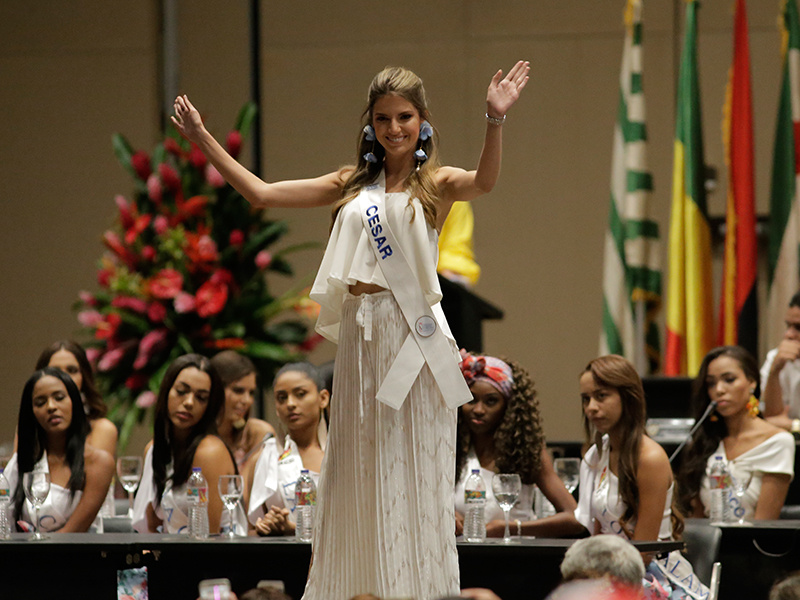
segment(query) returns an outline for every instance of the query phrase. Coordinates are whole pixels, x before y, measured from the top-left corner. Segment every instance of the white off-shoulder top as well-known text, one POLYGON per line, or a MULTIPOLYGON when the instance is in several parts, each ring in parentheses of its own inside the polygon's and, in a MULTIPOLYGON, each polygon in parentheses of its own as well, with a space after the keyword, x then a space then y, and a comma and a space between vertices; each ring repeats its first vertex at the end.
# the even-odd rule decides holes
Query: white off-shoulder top
MULTIPOLYGON (((315 330, 329 341, 338 342, 342 304, 350 286, 360 282, 389 288, 371 246, 361 219, 358 197, 342 207, 338 214, 328 241, 325 253, 309 297, 321 305, 321 309, 315 330)), ((445 334, 453 339, 439 304, 442 294, 436 271, 438 256, 438 232, 427 224, 420 201, 414 198, 409 204, 409 195, 405 192, 385 194, 386 218, 428 302, 445 334)))

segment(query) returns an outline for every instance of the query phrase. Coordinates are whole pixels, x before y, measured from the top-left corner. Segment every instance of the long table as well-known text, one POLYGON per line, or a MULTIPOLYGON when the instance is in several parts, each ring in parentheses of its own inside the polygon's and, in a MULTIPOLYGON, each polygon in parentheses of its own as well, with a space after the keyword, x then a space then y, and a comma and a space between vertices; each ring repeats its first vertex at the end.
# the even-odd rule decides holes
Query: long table
MULTIPOLYGON (((216 537, 205 541, 194 541, 185 536, 171 535, 111 533, 107 534, 53 534, 43 541, 32 541, 29 534, 13 534, 11 541, 0 541, 0 597, 30 600, 51 600, 55 598, 73 598, 105 600, 116 598, 116 570, 147 566, 151 600, 191 600, 197 597, 197 584, 201 579, 223 577, 230 579, 235 592, 242 593, 264 579, 284 581, 287 593, 297 600, 302 596, 310 558, 310 545, 296 542, 292 539, 250 537, 229 540, 216 537)), ((558 567, 566 550, 576 540, 522 538, 509 545, 493 540, 481 544, 457 543, 462 585, 493 588, 503 600, 541 600, 558 584, 560 577, 558 567)), ((666 552, 683 546, 680 542, 636 542, 642 552, 666 552)))

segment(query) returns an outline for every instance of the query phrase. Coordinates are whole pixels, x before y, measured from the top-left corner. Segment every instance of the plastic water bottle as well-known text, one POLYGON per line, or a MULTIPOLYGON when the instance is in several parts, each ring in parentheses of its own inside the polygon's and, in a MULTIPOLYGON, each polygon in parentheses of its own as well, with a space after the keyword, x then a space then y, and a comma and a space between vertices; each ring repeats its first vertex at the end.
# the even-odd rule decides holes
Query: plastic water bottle
POLYGON ((465 483, 465 500, 466 512, 464 520, 463 534, 464 538, 467 542, 484 542, 486 537, 485 519, 486 487, 481 476, 479 469, 473 469, 465 483))
POLYGON ((11 491, 9 483, 3 473, 3 469, 0 467, 0 539, 9 539, 12 532, 11 495, 11 491))
POLYGON ((209 535, 208 508, 208 485, 200 467, 193 467, 192 473, 187 482, 187 497, 189 508, 189 535, 195 539, 202 540, 207 539, 209 535))
POLYGON ((711 523, 723 523, 731 521, 731 515, 729 503, 731 487, 730 476, 726 462, 722 456, 715 456, 715 460, 712 464, 709 472, 711 497, 710 516, 711 523))
POLYGON ((295 485, 295 509, 294 513, 296 522, 295 537, 297 541, 306 542, 310 542, 312 538, 313 524, 316 501, 316 487, 312 478, 307 469, 303 469, 295 485))

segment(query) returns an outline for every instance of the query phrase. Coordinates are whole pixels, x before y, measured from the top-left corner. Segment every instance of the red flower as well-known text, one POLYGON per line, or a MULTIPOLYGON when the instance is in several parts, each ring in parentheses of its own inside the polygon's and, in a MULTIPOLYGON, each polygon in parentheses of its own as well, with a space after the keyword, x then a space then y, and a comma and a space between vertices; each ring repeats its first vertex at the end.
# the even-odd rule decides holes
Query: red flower
POLYGON ((153 246, 143 246, 141 253, 142 258, 147 261, 153 261, 156 257, 157 253, 153 246))
POLYGON ((205 156, 199 148, 193 143, 189 155, 188 160, 196 169, 201 170, 206 166, 207 160, 205 156))
POLYGON ((180 196, 176 197, 176 214, 170 219, 170 223, 173 227, 191 217, 199 217, 205 215, 205 208, 209 200, 207 196, 197 195, 185 201, 180 196))
POLYGON ((127 296, 117 296, 111 300, 111 305, 117 308, 127 309, 137 313, 142 314, 147 311, 147 302, 139 298, 127 296))
POLYGON ((164 142, 164 148, 171 154, 177 157, 182 157, 184 153, 177 141, 173 138, 167 137, 164 142))
POLYGON ((105 319, 97 324, 97 328, 95 332, 95 338, 101 340, 108 340, 115 335, 122 321, 121 317, 116 313, 111 313, 106 315, 105 319))
POLYGON ((154 297, 162 299, 167 299, 174 298, 180 292, 183 285, 183 277, 179 272, 174 269, 166 268, 158 272, 149 282, 149 291, 154 297))
POLYGON ((153 221, 153 227, 155 231, 158 235, 162 235, 168 230, 169 226, 168 220, 166 216, 162 215, 157 215, 153 221))
POLYGON ((163 322, 167 315, 167 309, 162 303, 158 302, 152 302, 147 309, 147 315, 150 320, 155 323, 159 323, 163 322))
POLYGON ((214 188, 222 188, 225 184, 225 180, 216 168, 212 164, 206 165, 205 174, 207 182, 214 188))
POLYGON ((313 351, 316 346, 320 344, 324 339, 321 335, 317 333, 313 333, 303 342, 299 345, 299 349, 304 352, 309 352, 313 351))
POLYGON ((229 133, 226 139, 226 146, 228 151, 233 158, 237 158, 240 152, 242 143, 242 134, 238 131, 234 130, 229 133))
POLYGON ((125 197, 119 194, 115 196, 115 202, 119 210, 121 223, 124 229, 130 228, 134 223, 135 216, 131 209, 129 202, 125 198, 125 197))
POLYGON ((167 339, 168 334, 168 330, 164 329, 158 329, 147 333, 142 339, 140 343, 136 358, 133 364, 134 370, 140 370, 144 367, 157 351, 163 347, 167 339))
POLYGON ((271 253, 266 250, 260 250, 255 257, 254 261, 257 267, 262 270, 266 269, 270 265, 272 261, 272 257, 271 253))
POLYGON ((161 163, 158 167, 159 176, 163 184, 169 191, 173 193, 179 190, 181 185, 180 178, 176 170, 166 163, 161 163))
POLYGON ((86 305, 95 307, 98 303, 94 295, 87 291, 80 291, 79 296, 80 300, 86 305))
POLYGON ((113 271, 110 269, 99 269, 97 276, 98 284, 102 286, 108 288, 110 280, 113 275, 113 271))
POLYGON ((185 233, 187 242, 184 251, 191 264, 190 271, 192 267, 202 267, 214 262, 219 258, 216 242, 207 234, 197 235, 199 234, 185 233))
POLYGON ((228 295, 228 285, 223 281, 221 277, 217 277, 218 271, 198 289, 196 296, 196 310, 198 315, 205 318, 215 315, 222 311, 227 301, 228 295))
POLYGON ((245 237, 243 232, 239 229, 235 229, 230 232, 229 239, 229 244, 234 247, 239 247, 243 244, 245 237))
POLYGON ((243 339, 232 337, 230 338, 223 338, 215 340, 210 340, 205 343, 206 347, 214 348, 220 350, 230 349, 237 350, 245 348, 247 344, 243 339))
POLYGON ((129 266, 133 267, 136 262, 136 258, 122 243, 116 233, 108 230, 103 236, 103 242, 113 253, 129 266))
POLYGON ((142 388, 147 384, 149 380, 148 376, 140 372, 136 372, 131 375, 126 379, 125 384, 126 387, 131 390, 134 391, 138 390, 142 388))
POLYGON ((159 205, 162 201, 163 196, 163 192, 160 180, 157 175, 151 174, 147 180, 147 184, 148 196, 155 204, 159 205))
POLYGON ((150 159, 144 151, 136 151, 131 158, 131 164, 138 177, 145 182, 151 173, 150 159))
POLYGON ((125 234, 125 240, 126 244, 131 245, 135 242, 138 237, 150 224, 152 217, 150 214, 144 214, 136 217, 135 221, 132 227, 127 230, 125 234))

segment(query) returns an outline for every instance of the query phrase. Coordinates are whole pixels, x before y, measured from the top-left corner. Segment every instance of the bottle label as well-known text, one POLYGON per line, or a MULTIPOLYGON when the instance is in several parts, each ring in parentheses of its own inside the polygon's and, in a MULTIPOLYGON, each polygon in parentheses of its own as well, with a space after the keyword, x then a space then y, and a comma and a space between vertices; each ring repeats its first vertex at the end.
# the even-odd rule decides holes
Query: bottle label
POLYGON ((9 499, 10 499, 10 491, 11 490, 7 489, 0 488, 0 499, 4 500, 9 499))
POLYGON ((485 502, 486 496, 486 491, 469 490, 465 490, 465 503, 469 504, 472 503, 485 502))
POLYGON ((208 502, 207 492, 207 488, 200 487, 196 488, 187 488, 187 498, 190 503, 197 502, 204 504, 208 502))
POLYGON ((316 491, 296 491, 296 506, 316 505, 316 491))

